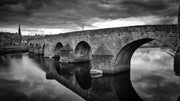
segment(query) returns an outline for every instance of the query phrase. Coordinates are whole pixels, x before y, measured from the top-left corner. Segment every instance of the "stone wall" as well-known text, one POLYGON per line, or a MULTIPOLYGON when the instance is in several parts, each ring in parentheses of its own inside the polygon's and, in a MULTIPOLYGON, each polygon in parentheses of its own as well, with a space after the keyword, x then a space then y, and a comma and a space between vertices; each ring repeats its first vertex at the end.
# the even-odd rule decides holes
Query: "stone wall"
MULTIPOLYGON (((67 44, 69 44, 71 48, 72 46, 73 52, 79 43, 83 41, 87 43, 91 48, 90 54, 92 55, 99 50, 96 50, 103 45, 105 49, 111 53, 112 53, 112 59, 107 61, 113 64, 115 63, 115 60, 120 50, 128 44, 141 39, 145 38, 149 38, 154 39, 153 41, 145 45, 145 46, 152 47, 168 47, 172 49, 174 49, 178 46, 179 36, 177 29, 177 25, 146 25, 144 26, 132 26, 128 27, 112 28, 93 30, 81 31, 65 33, 56 35, 49 35, 40 37, 36 37, 29 40, 29 44, 34 44, 33 48, 30 49, 34 49, 34 52, 39 53, 43 52, 44 53, 44 57, 53 57, 54 55, 54 51, 56 46, 59 42, 64 46, 67 44), (38 44, 38 48, 37 46, 36 44, 38 44), (44 48, 42 47, 45 46, 44 48)), ((104 68, 104 64, 101 63, 101 67, 95 67, 100 68, 104 68)), ((109 72, 108 66, 104 71, 108 71, 109 72)), ((111 68, 111 72, 115 72, 112 70, 115 68, 111 68)))
POLYGON ((103 42, 107 48, 107 49, 111 49, 112 52, 114 56, 115 56, 120 49, 128 43, 133 42, 131 41, 137 40, 143 38, 151 38, 156 39, 148 45, 153 46, 160 46, 174 48, 177 46, 178 39, 179 35, 177 32, 177 25, 146 25, 144 26, 132 26, 128 27, 112 28, 103 29, 93 30, 82 31, 72 32, 55 35, 50 35, 42 37, 37 37, 33 39, 29 40, 29 43, 37 43, 43 45, 41 44, 45 44, 47 49, 46 50, 47 56, 49 55, 53 55, 53 51, 57 43, 60 42, 64 45, 66 44, 70 44, 70 45, 73 49, 74 50, 76 46, 79 42, 84 41, 88 43, 91 46, 92 50, 92 54, 103 42))

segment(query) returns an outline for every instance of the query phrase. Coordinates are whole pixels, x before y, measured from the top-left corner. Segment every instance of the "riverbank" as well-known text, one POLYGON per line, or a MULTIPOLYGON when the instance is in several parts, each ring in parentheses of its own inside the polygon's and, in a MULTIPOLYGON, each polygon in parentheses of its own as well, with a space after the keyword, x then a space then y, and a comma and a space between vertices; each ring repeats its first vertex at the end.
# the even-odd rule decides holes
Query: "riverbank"
POLYGON ((15 53, 24 52, 28 52, 28 48, 24 46, 6 46, 4 47, 0 47, 0 55, 11 53, 15 53))

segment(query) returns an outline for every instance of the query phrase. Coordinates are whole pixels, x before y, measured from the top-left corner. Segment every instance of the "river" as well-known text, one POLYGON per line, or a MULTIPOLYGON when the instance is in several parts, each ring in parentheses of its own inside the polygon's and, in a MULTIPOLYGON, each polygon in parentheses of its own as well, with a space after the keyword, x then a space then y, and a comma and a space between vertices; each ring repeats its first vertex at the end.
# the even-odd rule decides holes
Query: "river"
POLYGON ((54 59, 44 58, 41 56, 35 56, 31 54, 26 53, 12 54, 5 55, 0 57, 0 101, 82 101, 86 100, 97 101, 152 101, 178 101, 178 97, 180 96, 180 78, 174 74, 173 67, 173 57, 166 53, 170 49, 152 48, 143 48, 137 50, 134 54, 131 61, 131 70, 126 72, 113 75, 105 75, 98 77, 92 77, 89 73, 91 66, 89 62, 73 65, 64 65, 60 64, 54 59), (49 66, 56 68, 63 81, 60 83, 55 80, 46 79, 46 72, 49 66), (69 82, 64 84, 65 81, 69 82))

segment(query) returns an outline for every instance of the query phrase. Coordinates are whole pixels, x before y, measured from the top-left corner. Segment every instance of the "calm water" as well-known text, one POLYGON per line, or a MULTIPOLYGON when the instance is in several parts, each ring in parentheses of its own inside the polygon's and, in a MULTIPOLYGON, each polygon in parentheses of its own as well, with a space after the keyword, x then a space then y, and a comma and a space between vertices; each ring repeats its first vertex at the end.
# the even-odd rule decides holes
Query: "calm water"
POLYGON ((88 62, 74 65, 67 65, 59 64, 57 60, 40 57, 26 54, 11 54, 0 57, 0 101, 81 101, 85 100, 98 101, 153 101, 178 101, 178 97, 180 96, 180 77, 174 75, 173 66, 173 58, 165 52, 169 49, 150 48, 152 49, 141 49, 137 50, 132 59, 131 64, 131 71, 126 72, 111 76, 106 75, 99 77, 93 77, 89 75, 89 71, 92 65, 88 62), (45 73, 49 67, 54 68, 58 71, 59 77, 59 83, 55 80, 47 80, 45 73))

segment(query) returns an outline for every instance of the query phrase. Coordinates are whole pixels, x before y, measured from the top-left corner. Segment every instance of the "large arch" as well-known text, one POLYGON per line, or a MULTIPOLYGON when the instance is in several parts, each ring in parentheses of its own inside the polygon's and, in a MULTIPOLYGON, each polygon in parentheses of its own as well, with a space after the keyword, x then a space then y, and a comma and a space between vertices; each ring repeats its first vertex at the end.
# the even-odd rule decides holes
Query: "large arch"
POLYGON ((76 46, 75 50, 74 54, 75 52, 75 57, 81 59, 89 59, 90 57, 91 51, 91 47, 88 43, 84 41, 80 41, 76 46))
POLYGON ((54 57, 60 57, 60 50, 63 46, 64 45, 60 42, 58 42, 55 47, 54 50, 54 57))
POLYGON ((142 38, 144 39, 140 39, 132 42, 126 45, 121 49, 117 55, 115 62, 115 72, 120 72, 125 71, 131 69, 126 67, 130 67, 131 58, 133 54, 136 50, 138 48, 142 45, 149 42, 153 40, 154 39, 148 38, 142 38))

